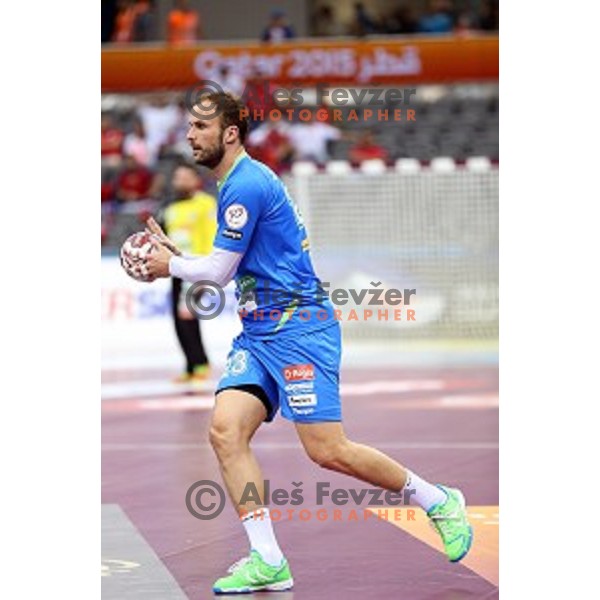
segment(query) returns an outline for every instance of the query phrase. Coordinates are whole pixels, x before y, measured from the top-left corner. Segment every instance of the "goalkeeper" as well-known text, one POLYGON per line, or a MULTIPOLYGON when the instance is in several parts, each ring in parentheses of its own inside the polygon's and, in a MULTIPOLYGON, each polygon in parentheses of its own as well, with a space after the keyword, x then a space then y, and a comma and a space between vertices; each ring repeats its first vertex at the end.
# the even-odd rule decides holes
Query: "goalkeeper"
POLYGON ((340 325, 334 318, 331 302, 319 292, 320 284, 311 263, 306 231, 300 215, 281 180, 269 168, 247 156, 243 146, 248 127, 243 104, 229 94, 208 94, 194 107, 187 136, 196 163, 210 168, 218 180, 218 228, 212 253, 205 257, 183 256, 152 219, 147 224, 160 240, 146 262, 152 277, 177 277, 190 282, 209 280, 223 286, 235 277, 244 331, 233 342, 226 369, 218 385, 209 435, 229 494, 240 515, 250 543, 250 555, 236 563, 225 576, 217 580, 213 588, 216 593, 244 593, 261 590, 284 590, 293 587, 292 573, 276 539, 268 509, 257 502, 239 503, 248 482, 262 491, 264 478, 249 443, 261 423, 272 421, 280 408, 283 416, 293 422, 306 453, 318 465, 392 491, 406 491, 405 498, 424 509, 441 536, 448 558, 454 562, 463 559, 472 544, 472 530, 467 520, 464 497, 458 489, 430 484, 380 451, 349 440, 344 433, 339 392, 339 375, 341 348, 340 325), (278 292, 287 292, 291 303, 277 302, 278 292))
MULTIPOLYGON (((173 173, 172 183, 175 199, 164 211, 165 229, 170 239, 181 249, 196 255, 206 255, 210 254, 216 229, 216 202, 214 197, 200 190, 201 180, 193 164, 181 163, 173 173)), ((204 379, 209 375, 209 363, 202 340, 201 325, 189 309, 185 300, 190 284, 174 276, 172 282, 171 305, 176 335, 186 360, 186 369, 175 381, 185 383, 204 379)))

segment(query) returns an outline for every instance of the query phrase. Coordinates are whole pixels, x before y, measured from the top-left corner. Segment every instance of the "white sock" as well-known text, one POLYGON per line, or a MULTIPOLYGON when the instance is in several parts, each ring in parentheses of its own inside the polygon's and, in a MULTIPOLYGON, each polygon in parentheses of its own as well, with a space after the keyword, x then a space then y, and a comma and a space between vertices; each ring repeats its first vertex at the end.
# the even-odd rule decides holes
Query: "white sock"
POLYGON ((410 471, 407 470, 407 480, 403 490, 406 494, 404 501, 408 496, 409 504, 417 505, 427 512, 434 506, 445 502, 447 497, 446 493, 438 487, 427 482, 410 471))
POLYGON ((254 511, 243 517, 242 521, 250 542, 251 549, 256 550, 261 556, 266 563, 272 566, 279 566, 284 558, 275 536, 268 508, 261 508, 254 511))

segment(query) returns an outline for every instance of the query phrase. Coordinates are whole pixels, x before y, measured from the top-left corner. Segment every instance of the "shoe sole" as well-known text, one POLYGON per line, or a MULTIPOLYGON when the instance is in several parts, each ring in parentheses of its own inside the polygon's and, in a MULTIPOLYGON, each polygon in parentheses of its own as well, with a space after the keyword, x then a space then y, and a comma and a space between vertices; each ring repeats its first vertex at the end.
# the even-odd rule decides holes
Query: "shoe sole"
MULTIPOLYGON (((470 550, 472 545, 473 537, 473 530, 471 525, 469 523, 469 538, 467 546, 461 555, 453 559, 449 559, 451 563, 456 563, 462 560, 467 554, 470 550)), ((459 489, 455 488, 453 490, 456 494, 458 498, 460 506, 466 511, 466 501, 464 495, 459 489)))
POLYGON ((224 590, 213 588, 213 592, 218 595, 237 594, 247 594, 262 591, 284 591, 291 590, 294 584, 293 578, 272 584, 269 584, 265 586, 256 586, 224 590))
POLYGON ((469 538, 467 546, 464 551, 459 557, 452 559, 450 559, 450 562, 455 563, 459 562, 467 555, 470 550, 472 546, 473 536, 473 530, 471 526, 469 524, 469 538))

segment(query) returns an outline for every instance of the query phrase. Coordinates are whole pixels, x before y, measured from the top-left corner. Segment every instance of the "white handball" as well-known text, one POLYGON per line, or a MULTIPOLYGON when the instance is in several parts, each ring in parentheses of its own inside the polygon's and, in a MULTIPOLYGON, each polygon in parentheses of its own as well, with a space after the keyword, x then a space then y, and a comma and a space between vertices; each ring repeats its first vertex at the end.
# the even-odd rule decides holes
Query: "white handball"
POLYGON ((121 248, 120 253, 121 264, 126 273, 135 280, 147 282, 151 280, 148 271, 146 264, 146 258, 154 249, 151 241, 153 236, 146 232, 139 232, 133 234, 126 239, 121 248))

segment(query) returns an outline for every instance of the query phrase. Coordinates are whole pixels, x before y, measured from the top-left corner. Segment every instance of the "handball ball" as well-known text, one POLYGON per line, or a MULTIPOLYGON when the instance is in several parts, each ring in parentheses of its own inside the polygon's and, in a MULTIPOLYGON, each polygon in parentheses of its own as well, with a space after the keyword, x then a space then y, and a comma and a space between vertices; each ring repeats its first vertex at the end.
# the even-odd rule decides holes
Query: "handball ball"
POLYGON ((146 258, 153 250, 152 239, 152 235, 146 232, 139 232, 133 234, 126 239, 121 248, 120 255, 121 265, 129 276, 139 281, 150 281, 146 263, 146 258))

